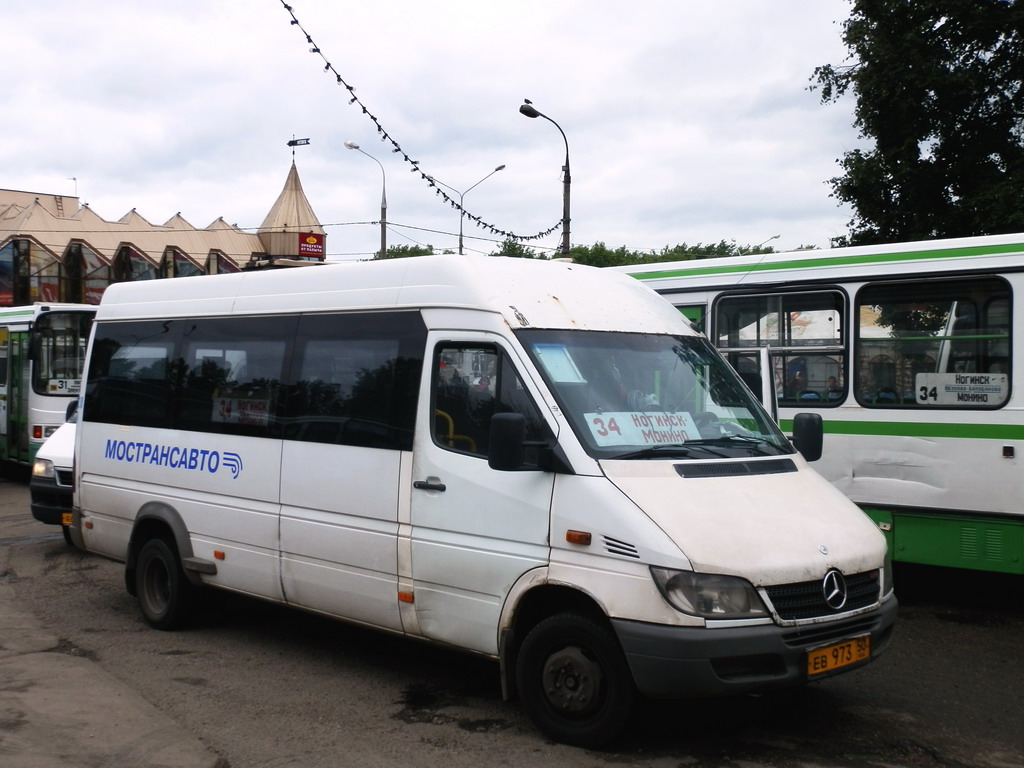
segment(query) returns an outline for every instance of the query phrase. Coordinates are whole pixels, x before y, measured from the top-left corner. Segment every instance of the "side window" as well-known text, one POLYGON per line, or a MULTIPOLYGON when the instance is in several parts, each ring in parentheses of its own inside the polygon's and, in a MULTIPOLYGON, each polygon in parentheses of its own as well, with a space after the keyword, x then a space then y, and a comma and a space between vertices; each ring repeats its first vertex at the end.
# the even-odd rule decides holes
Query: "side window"
POLYGON ((171 424, 171 408, 175 386, 181 367, 175 353, 176 341, 181 329, 180 321, 105 323, 97 326, 85 391, 83 419, 87 421, 106 423, 169 428, 171 424))
POLYGON ((682 315, 690 322, 691 326, 702 331, 705 329, 706 304, 681 304, 676 307, 682 315))
POLYGON ((426 334, 420 315, 414 312, 305 316, 300 320, 287 412, 286 439, 397 450, 411 450, 426 334))
POLYGON ((546 433, 544 423, 537 407, 506 353, 493 345, 449 343, 438 345, 434 354, 433 405, 434 442, 445 448, 482 457, 487 457, 491 415, 496 413, 515 412, 526 416, 526 440, 531 441, 543 440, 546 433))
POLYGON ((865 407, 976 408, 1002 407, 1008 399, 1010 388, 1011 310, 1009 286, 999 278, 960 279, 874 284, 863 288, 857 297, 856 396, 865 407))
POLYGON ((287 349, 294 334, 295 317, 233 317, 229 318, 207 318, 184 321, 181 349, 182 363, 182 379, 174 410, 175 427, 188 430, 263 437, 279 435, 279 403, 287 349))
POLYGON ((846 335, 842 320, 845 315, 846 295, 836 290, 724 297, 715 305, 715 343, 754 393, 760 396, 761 386, 756 348, 770 346, 773 369, 771 376, 780 405, 794 407, 825 407, 838 405, 846 396, 846 335))

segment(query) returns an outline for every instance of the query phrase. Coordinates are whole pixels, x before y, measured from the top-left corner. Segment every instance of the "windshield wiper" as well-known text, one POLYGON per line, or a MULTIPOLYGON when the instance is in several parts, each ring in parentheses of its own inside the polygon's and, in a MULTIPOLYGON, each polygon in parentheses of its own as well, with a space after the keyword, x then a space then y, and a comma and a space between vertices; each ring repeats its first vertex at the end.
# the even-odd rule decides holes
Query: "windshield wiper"
POLYGON ((776 444, 765 439, 753 436, 733 434, 713 438, 690 440, 686 442, 687 446, 695 445, 702 446, 709 446, 707 445, 730 447, 739 447, 737 443, 749 446, 751 450, 756 450, 763 455, 770 455, 770 452, 764 450, 761 446, 769 446, 777 451, 782 452, 782 448, 776 444))
POLYGON ((610 457, 612 459, 642 459, 647 458, 673 456, 685 458, 691 456, 691 451, 687 444, 679 443, 674 443, 647 447, 642 449, 628 452, 610 457))
POLYGON ((684 443, 664 444, 645 448, 610 457, 614 459, 636 459, 676 457, 681 458, 690 458, 694 451, 721 458, 729 458, 728 454, 711 448, 708 443, 714 444, 716 441, 691 440, 684 443))

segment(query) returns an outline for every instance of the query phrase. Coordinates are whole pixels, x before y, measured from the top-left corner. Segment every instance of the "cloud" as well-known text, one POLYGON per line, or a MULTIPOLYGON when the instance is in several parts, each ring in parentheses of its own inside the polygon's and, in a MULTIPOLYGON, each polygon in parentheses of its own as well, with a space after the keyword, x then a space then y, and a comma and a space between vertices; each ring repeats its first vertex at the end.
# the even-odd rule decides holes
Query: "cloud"
MULTIPOLYGON (((815 66, 844 59, 839 24, 851 11, 847 0, 707 3, 641 0, 629 7, 578 0, 522 0, 510 5, 451 0, 340 4, 326 0, 290 2, 303 27, 367 108, 425 172, 464 191, 500 164, 508 166, 466 195, 466 208, 499 228, 529 235, 560 222, 565 145, 555 126, 517 113, 524 97, 563 128, 571 150, 572 242, 644 249, 725 239, 753 245, 779 233, 778 248, 828 244, 851 216, 830 198, 826 181, 840 171, 834 161, 857 143, 849 104, 823 106, 806 88, 815 66)), ((339 258, 376 251, 380 229, 370 223, 379 217, 381 175, 376 163, 342 145, 353 138, 384 165, 393 242, 456 247, 459 218, 385 143, 378 142, 374 124, 324 66, 278 0, 182 0, 170 5, 108 0, 103 11, 69 0, 7 6, 0 11, 7 49, 5 110, 10 119, 0 151, 0 186, 50 193, 79 194, 103 217, 114 220, 132 208, 158 223, 179 212, 199 227, 221 216, 243 226, 258 226, 277 197, 293 157, 286 143, 294 135, 312 140, 295 153, 305 192, 330 234, 329 251, 339 258)), ((502 238, 465 223, 474 248, 487 252, 502 238)), ((557 249, 560 233, 555 232, 535 245, 557 249)))

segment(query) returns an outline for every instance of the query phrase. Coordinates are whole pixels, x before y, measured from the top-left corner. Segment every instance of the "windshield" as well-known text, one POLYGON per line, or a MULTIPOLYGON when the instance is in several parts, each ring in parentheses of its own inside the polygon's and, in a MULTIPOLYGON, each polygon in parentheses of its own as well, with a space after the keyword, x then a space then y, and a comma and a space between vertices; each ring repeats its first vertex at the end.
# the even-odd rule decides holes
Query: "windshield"
POLYGON ((731 458, 788 454, 795 451, 737 375, 703 337, 589 331, 524 330, 516 332, 538 367, 578 437, 591 455, 600 459, 682 458, 686 459, 731 458))
POLYGON ((55 310, 40 314, 33 324, 33 388, 37 393, 47 395, 79 395, 86 347, 94 312, 62 311, 55 310))

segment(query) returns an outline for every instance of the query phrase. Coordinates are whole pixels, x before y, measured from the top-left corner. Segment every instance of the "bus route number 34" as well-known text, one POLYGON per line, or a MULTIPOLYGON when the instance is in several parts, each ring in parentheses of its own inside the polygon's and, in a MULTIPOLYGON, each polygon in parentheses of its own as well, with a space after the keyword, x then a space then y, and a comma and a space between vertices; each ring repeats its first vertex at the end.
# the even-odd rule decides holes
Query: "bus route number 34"
POLYGON ((607 437, 613 433, 621 436, 622 432, 618 425, 615 416, 608 418, 596 417, 592 419, 592 429, 595 434, 601 437, 607 437))

